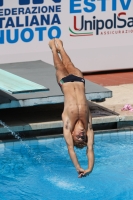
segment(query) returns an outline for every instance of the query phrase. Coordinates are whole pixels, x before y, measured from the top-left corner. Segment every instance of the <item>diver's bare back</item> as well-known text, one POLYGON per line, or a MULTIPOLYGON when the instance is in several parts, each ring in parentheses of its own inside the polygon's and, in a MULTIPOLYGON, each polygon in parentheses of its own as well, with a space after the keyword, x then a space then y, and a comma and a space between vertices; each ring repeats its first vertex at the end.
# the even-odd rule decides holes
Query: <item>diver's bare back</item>
POLYGON ((62 85, 62 90, 64 94, 65 99, 64 104, 64 110, 62 116, 63 120, 67 127, 70 131, 73 131, 74 126, 77 121, 80 120, 81 120, 84 125, 84 126, 87 131, 88 127, 88 122, 89 116, 88 107, 88 103, 85 96, 85 91, 84 84, 80 82, 67 82, 62 85))

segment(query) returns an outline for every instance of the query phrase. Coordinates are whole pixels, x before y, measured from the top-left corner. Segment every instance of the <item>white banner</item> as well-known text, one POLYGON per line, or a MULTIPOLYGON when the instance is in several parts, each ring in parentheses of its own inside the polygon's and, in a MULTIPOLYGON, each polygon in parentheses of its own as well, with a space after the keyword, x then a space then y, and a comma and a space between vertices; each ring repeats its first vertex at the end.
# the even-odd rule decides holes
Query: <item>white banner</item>
POLYGON ((40 59, 53 65, 52 55, 48 46, 49 40, 55 37, 62 39, 66 50, 70 56, 75 65, 83 71, 95 71, 117 69, 132 68, 133 58, 132 54, 133 50, 133 0, 98 0, 96 1, 84 0, 9 0, 0 0, 0 63, 7 63, 14 62, 35 60, 40 59))

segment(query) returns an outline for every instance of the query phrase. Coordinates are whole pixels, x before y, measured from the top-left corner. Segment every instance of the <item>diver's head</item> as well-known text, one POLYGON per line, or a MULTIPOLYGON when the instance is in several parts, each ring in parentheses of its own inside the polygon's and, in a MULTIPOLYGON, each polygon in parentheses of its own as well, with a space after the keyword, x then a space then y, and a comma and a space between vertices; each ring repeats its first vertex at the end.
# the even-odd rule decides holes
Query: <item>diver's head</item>
POLYGON ((79 121, 78 121, 75 125, 74 129, 72 133, 72 135, 74 146, 76 146, 78 148, 82 148, 86 146, 87 146, 87 135, 82 123, 79 121))

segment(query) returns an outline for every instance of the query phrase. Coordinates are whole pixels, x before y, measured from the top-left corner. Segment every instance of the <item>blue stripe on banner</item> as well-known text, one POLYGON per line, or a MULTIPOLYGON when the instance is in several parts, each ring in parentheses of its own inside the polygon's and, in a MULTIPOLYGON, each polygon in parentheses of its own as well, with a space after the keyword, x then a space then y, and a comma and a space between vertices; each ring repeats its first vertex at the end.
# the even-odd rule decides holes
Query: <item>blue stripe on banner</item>
POLYGON ((44 2, 44 0, 33 0, 33 4, 43 4, 44 2))
POLYGON ((3 6, 3 0, 0 0, 0 6, 3 6))
MULTIPOLYGON (((29 5, 31 0, 19 0, 19 5, 29 5)), ((33 0, 33 4, 43 4, 44 2, 44 0, 33 0)), ((62 1, 60 0, 51 0, 55 3, 59 3, 62 1)), ((3 0, 0 0, 0 6, 3 6, 3 0)))
POLYGON ((62 0, 53 0, 53 2, 58 3, 62 2, 60 1, 62 0))
POLYGON ((26 5, 30 4, 30 0, 19 0, 19 5, 26 5))

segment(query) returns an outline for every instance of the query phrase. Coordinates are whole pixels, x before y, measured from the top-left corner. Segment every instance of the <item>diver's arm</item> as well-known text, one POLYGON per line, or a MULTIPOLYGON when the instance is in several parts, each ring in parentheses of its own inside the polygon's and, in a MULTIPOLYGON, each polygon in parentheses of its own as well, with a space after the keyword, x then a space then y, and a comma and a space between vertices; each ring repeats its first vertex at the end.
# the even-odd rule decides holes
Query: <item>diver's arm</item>
POLYGON ((88 139, 87 146, 87 151, 88 163, 88 167, 87 171, 90 172, 92 171, 94 164, 94 152, 93 147, 94 137, 94 133, 92 128, 88 128, 87 135, 88 139))
POLYGON ((78 161, 77 157, 75 153, 74 148, 72 136, 70 131, 64 127, 63 130, 64 137, 66 142, 69 154, 72 161, 77 171, 81 168, 78 161))
POLYGON ((70 157, 79 175, 78 177, 81 178, 83 175, 85 170, 81 168, 76 155, 74 149, 72 136, 70 131, 64 128, 63 130, 64 136, 67 146, 70 157))
POLYGON ((94 152, 93 148, 94 138, 94 134, 92 126, 92 119, 90 111, 89 112, 89 120, 87 134, 88 139, 87 144, 87 150, 88 164, 88 169, 86 170, 85 171, 84 175, 88 174, 92 171, 94 164, 94 152))

